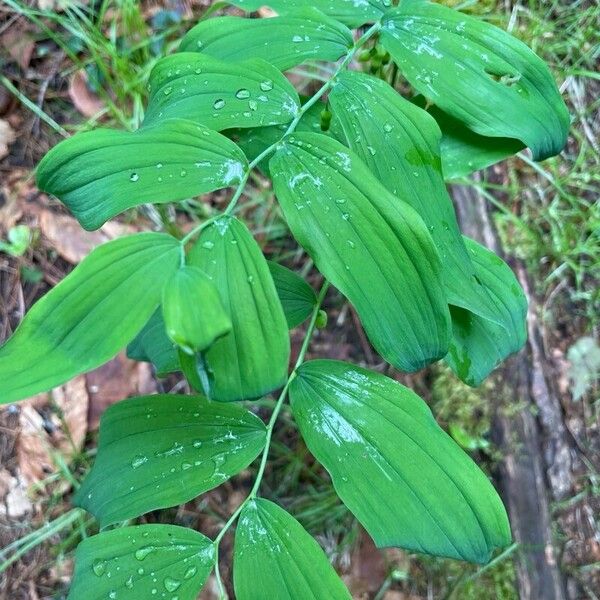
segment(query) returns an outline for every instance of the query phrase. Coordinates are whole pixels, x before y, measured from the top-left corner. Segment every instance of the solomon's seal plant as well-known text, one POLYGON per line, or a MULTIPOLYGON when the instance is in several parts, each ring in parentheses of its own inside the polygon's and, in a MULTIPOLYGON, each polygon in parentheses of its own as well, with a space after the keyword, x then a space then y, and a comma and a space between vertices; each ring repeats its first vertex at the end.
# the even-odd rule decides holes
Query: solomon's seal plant
POLYGON ((59 198, 86 229, 95 229, 125 210, 141 204, 177 202, 224 188, 234 189, 226 210, 201 222, 181 239, 162 232, 136 233, 99 246, 57 286, 35 304, 0 351, 0 401, 9 403, 52 388, 111 359, 126 345, 131 358, 152 362, 159 376, 181 370, 197 395, 159 395, 123 400, 103 415, 96 463, 75 496, 75 503, 95 515, 102 531, 79 545, 70 599, 163 599, 193 600, 213 569, 224 598, 218 563, 220 541, 234 527, 233 583, 238 600, 350 598, 349 594, 318 545, 289 513, 259 494, 274 428, 286 399, 309 450, 330 474, 337 493, 377 544, 481 563, 511 541, 506 511, 487 477, 436 423, 426 404, 415 393, 384 375, 335 360, 304 361, 328 286, 335 286, 354 306, 373 348, 391 365, 407 373, 443 359, 462 381, 474 386, 524 343, 526 301, 514 275, 501 259, 460 232, 444 181, 485 167, 526 147, 539 161, 564 147, 570 118, 546 65, 521 42, 490 24, 424 0, 235 0, 233 4, 250 11, 266 2, 280 14, 270 20, 224 16, 203 20, 184 37, 177 53, 159 60, 150 77, 148 106, 142 126, 135 132, 100 129, 73 136, 50 151, 36 170, 39 187, 59 198), (295 273, 267 261, 249 229, 233 215, 254 168, 269 176, 288 228, 325 278, 317 293, 295 273), (115 526, 155 509, 176 506, 216 487, 259 458, 259 467, 251 491, 214 540, 190 529, 167 525, 115 526), (335 63, 312 96, 301 98, 283 72, 314 60, 335 63), (266 425, 247 402, 275 392, 278 399, 266 425), (304 342, 291 370, 289 329, 308 320, 304 342), (401 75, 404 96, 394 89, 401 75))

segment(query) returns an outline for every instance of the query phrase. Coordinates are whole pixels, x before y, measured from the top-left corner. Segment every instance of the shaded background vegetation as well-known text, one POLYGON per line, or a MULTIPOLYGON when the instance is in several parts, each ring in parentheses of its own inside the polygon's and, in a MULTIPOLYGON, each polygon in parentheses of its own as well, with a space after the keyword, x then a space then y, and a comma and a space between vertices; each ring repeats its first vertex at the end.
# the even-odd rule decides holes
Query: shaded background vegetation
MULTIPOLYGON (((600 190, 599 48, 600 8, 597 2, 548 0, 446 1, 512 31, 549 63, 574 119, 569 143, 560 156, 536 165, 524 153, 461 183, 492 208, 493 221, 508 259, 524 266, 533 285, 531 312, 541 331, 542 350, 558 394, 562 419, 575 453, 568 489, 550 504, 555 548, 570 598, 600 597, 600 495, 599 370, 600 190)), ((84 233, 59 204, 36 190, 31 173, 42 155, 64 136, 101 125, 135 130, 142 118, 148 76, 157 59, 176 48, 179 37, 209 10, 236 13, 219 2, 196 0, 132 1, 4 0, 0 7, 0 342, 8 337, 31 303, 60 280, 94 245, 126 232, 147 229, 180 232, 224 207, 229 197, 226 190, 172 207, 141 207, 93 233, 84 233)), ((175 392, 185 390, 185 383, 175 378, 157 382, 147 366, 121 358, 48 394, 0 411, 0 599, 66 598, 75 544, 97 530, 92 518, 71 508, 68 499, 93 462, 98 416, 106 406, 126 396, 159 390, 175 392)), ((283 413, 263 491, 289 509, 321 543, 357 598, 384 600, 444 598, 466 599, 518 597, 514 559, 526 550, 517 543, 484 568, 392 550, 376 551, 358 524, 338 500, 325 473, 307 451, 289 414, 283 413)), ((442 426, 491 474, 495 474, 506 450, 495 445, 490 431, 499 401, 507 414, 538 410, 523 397, 498 398, 498 385, 492 381, 475 390, 465 387, 441 364, 408 378, 392 372, 371 349, 351 307, 333 291, 325 301, 330 324, 316 336, 310 354, 354 361, 402 379, 428 401, 442 426)), ((255 174, 239 210, 270 257, 283 261, 317 285, 319 276, 289 236, 267 181, 255 174)), ((178 509, 156 512, 143 519, 149 522, 179 522, 213 536, 246 493, 253 476, 251 468, 220 488, 178 509)), ((319 74, 319 65, 294 70, 291 75, 299 88, 310 92, 309 74, 319 74)), ((300 331, 293 333, 296 350, 303 337, 300 331)), ((202 597, 213 598, 210 581, 202 597)), ((258 403, 268 409, 270 398, 258 403)))

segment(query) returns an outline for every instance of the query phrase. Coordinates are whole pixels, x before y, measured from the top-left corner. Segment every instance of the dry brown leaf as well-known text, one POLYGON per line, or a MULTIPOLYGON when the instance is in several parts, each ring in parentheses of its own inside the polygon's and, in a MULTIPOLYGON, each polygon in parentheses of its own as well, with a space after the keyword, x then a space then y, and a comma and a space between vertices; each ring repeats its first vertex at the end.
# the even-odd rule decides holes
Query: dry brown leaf
POLYGON ((0 503, 0 516, 10 517, 14 519, 22 517, 33 512, 33 506, 27 494, 27 488, 25 484, 17 478, 13 476, 5 469, 0 472, 0 498, 3 500, 0 503))
POLYGON ((54 470, 53 463, 50 452, 52 445, 49 435, 44 428, 44 420, 38 411, 29 403, 20 404, 20 433, 18 438, 16 451, 18 468, 20 477, 26 487, 39 482, 54 470))
POLYGON ((91 232, 83 230, 77 220, 68 215, 58 214, 48 210, 43 210, 39 216, 39 224, 41 231, 61 257, 73 264, 78 264, 84 258, 97 246, 118 237, 136 232, 135 228, 116 222, 108 222, 101 229, 91 232))
POLYGON ((70 455, 74 452, 80 451, 83 447, 87 431, 87 418, 89 407, 89 400, 86 377, 82 375, 75 378, 52 392, 53 401, 62 413, 62 420, 57 422, 58 427, 56 431, 61 433, 58 436, 54 435, 54 444, 66 455, 70 455), (63 422, 66 427, 67 431, 63 431, 63 422))
POLYGON ((81 70, 74 73, 70 79, 68 93, 76 109, 84 116, 90 118, 95 116, 104 109, 105 105, 103 101, 93 92, 89 88, 87 84, 88 79, 85 71, 81 70))
POLYGON ((27 30, 29 23, 25 20, 19 20, 4 31, 0 37, 0 44, 17 64, 24 70, 28 68, 32 57, 35 46, 35 42, 33 38, 27 30))
POLYGON ((138 395, 147 395, 156 392, 156 384, 149 364, 133 361, 127 358, 123 352, 114 359, 100 368, 88 373, 87 378, 88 390, 90 397, 90 403, 88 417, 88 430, 92 430, 98 427, 100 416, 108 407, 117 402, 128 397, 138 395))
POLYGON ((5 119, 0 119, 0 160, 8 155, 8 146, 14 142, 16 138, 15 133, 9 123, 5 119))

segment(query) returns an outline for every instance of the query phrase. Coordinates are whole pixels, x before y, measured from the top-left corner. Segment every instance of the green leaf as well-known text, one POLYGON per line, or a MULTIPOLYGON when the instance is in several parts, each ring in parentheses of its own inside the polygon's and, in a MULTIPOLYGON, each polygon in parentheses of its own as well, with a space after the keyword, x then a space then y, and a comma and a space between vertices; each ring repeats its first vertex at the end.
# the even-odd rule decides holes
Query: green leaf
POLYGON ((286 70, 309 60, 336 61, 352 46, 353 40, 350 30, 338 22, 313 9, 305 9, 291 12, 285 16, 266 19, 252 19, 236 17, 220 17, 202 21, 188 32, 181 42, 180 51, 199 52, 229 62, 257 58, 263 59, 279 69, 286 70))
POLYGON ((320 360, 304 363, 289 387, 293 413, 309 449, 330 473, 336 492, 367 530, 378 546, 397 546, 415 551, 481 563, 487 562, 493 550, 509 545, 511 537, 507 515, 500 499, 485 475, 448 435, 438 426, 426 404, 412 391, 387 377, 339 361, 320 360))
POLYGON ((240 515, 240 519, 236 531, 234 553, 234 587, 237 600, 291 600, 295 599, 310 600, 350 600, 351 596, 318 544, 292 516, 272 502, 262 499, 254 499, 247 503, 240 515))
POLYGON ((496 306, 496 313, 500 318, 501 326, 455 307, 451 307, 453 336, 448 354, 445 360, 461 380, 472 386, 478 386, 506 357, 522 348, 526 340, 527 333, 526 329, 527 299, 518 281, 509 266, 499 257, 473 240, 465 237, 465 242, 475 265, 477 275, 483 286, 487 288, 496 306))
POLYGON ((179 505, 219 485, 249 465, 264 447, 266 430, 260 419, 239 405, 213 403, 199 396, 167 395, 156 395, 125 400, 109 408, 102 417, 98 453, 92 469, 76 494, 75 504, 93 513, 103 527, 121 521, 139 516, 152 510, 179 505))
POLYGON ((219 292, 210 279, 201 269, 191 266, 183 266, 170 278, 165 286, 162 305, 163 316, 168 336, 188 354, 192 354, 205 350, 217 339, 231 331, 231 321, 222 304, 219 292))
POLYGON ((312 313, 316 304, 317 298, 313 288, 301 277, 293 271, 275 262, 268 261, 268 265, 280 300, 282 304, 289 329, 293 329, 305 321, 312 313))
POLYGON ((127 354, 128 358, 139 361, 149 362, 153 364, 158 376, 161 377, 180 370, 179 360, 177 354, 177 350, 174 344, 167 336, 161 308, 158 308, 153 314, 144 327, 127 347, 127 354))
POLYGON ((485 288, 476 279, 475 270, 462 239, 451 200, 446 189, 441 170, 440 151, 441 133, 433 118, 424 111, 402 97, 384 81, 358 72, 346 72, 340 75, 328 99, 349 145, 392 194, 405 201, 416 210, 428 227, 442 260, 442 273, 448 304, 462 307, 491 320, 496 320, 495 307, 485 288))
POLYGON ((411 85, 447 113, 465 123, 467 127, 484 136, 519 139, 531 149, 535 159, 539 160, 559 153, 565 145, 569 126, 569 114, 546 64, 518 39, 490 24, 437 4, 416 0, 403 0, 400 6, 389 11, 383 19, 381 42, 390 53, 411 85))
POLYGON ((274 189, 293 235, 309 254, 319 269, 354 305, 373 345, 385 360, 402 370, 415 371, 446 354, 450 335, 449 312, 441 281, 441 266, 439 257, 427 228, 419 216, 409 205, 395 197, 382 186, 360 159, 339 142, 321 135, 309 134, 295 134, 282 143, 270 163, 274 189))
POLYGON ((118 600, 122 598, 128 600, 147 600, 151 598, 176 600, 195 600, 200 590, 206 581, 214 565, 214 546, 207 537, 191 529, 169 525, 141 525, 116 529, 87 538, 78 545, 75 561, 75 572, 68 600, 118 600))
POLYGON ((232 331, 215 342, 205 354, 207 366, 212 379, 209 397, 221 401, 229 401, 258 398, 282 385, 286 379, 290 350, 290 343, 285 315, 266 261, 258 245, 245 225, 236 219, 224 217, 203 230, 189 256, 189 264, 200 267, 213 281, 220 293, 223 304, 233 324, 232 331))
POLYGON ((391 5, 391 0, 227 0, 232 4, 248 11, 253 11, 265 5, 270 7, 281 14, 287 14, 301 8, 314 8, 351 27, 356 27, 377 20, 391 5))
POLYGON ((287 123, 293 120, 299 109, 300 101, 294 88, 278 69, 259 58, 238 63, 224 62, 200 53, 182 52, 160 59, 150 75, 150 98, 143 127, 170 117, 181 117, 192 120, 217 131, 238 127, 242 128, 257 127, 287 123))
POLYGON ((442 168, 445 180, 449 180, 463 178, 478 170, 484 169, 514 155, 525 147, 523 143, 515 139, 499 137, 485 137, 470 130, 462 123, 433 106, 428 111, 436 120, 442 132, 441 146, 442 168))
POLYGON ((97 229, 109 219, 127 209, 146 203, 161 203, 179 201, 238 183, 247 167, 247 161, 243 153, 231 140, 203 126, 184 119, 168 119, 153 126, 147 126, 135 132, 100 129, 77 134, 54 147, 39 164, 36 175, 39 188, 58 197, 71 211, 86 230, 97 229))
POLYGON ((112 358, 141 330, 159 304, 165 277, 177 268, 180 258, 180 245, 174 237, 157 233, 142 233, 125 237, 106 243, 93 251, 60 283, 37 302, 29 311, 13 335, 0 349, 0 403, 12 402, 50 389, 63 383, 78 374, 94 369, 112 358))

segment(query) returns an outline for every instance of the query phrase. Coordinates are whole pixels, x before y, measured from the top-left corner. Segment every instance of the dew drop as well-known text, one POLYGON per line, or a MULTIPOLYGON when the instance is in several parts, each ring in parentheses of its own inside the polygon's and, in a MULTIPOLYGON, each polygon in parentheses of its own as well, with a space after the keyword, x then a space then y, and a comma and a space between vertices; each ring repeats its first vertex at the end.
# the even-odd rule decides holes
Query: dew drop
POLYGON ((167 96, 171 94, 173 90, 172 86, 167 86, 163 91, 164 95, 167 96))
POLYGON ((250 97, 250 93, 248 89, 242 88, 237 91, 235 95, 237 99, 246 99, 250 97))
POLYGON ((225 100, 221 99, 218 99, 214 102, 213 107, 215 110, 219 110, 223 108, 225 105, 225 100))
POLYGON ((129 178, 131 182, 137 182, 139 179, 139 175, 136 173, 132 173, 129 178))
POLYGON ((376 152, 376 150, 375 148, 371 146, 367 146, 367 148, 369 152, 372 156, 375 156, 376 152))
POLYGON ((187 171, 184 169, 183 168, 180 172, 180 175, 181 177, 185 177, 187 175, 187 171))
POLYGON ((128 589, 132 589, 133 587, 133 576, 131 576, 126 580, 125 585, 128 589))
POLYGON ((383 128, 386 133, 390 133, 393 130, 393 126, 391 124, 387 123, 386 123, 383 128))
POLYGON ((208 250, 212 250, 214 247, 214 243, 211 241, 206 241, 202 243, 202 247, 208 250))
POLYGON ((267 92, 272 90, 273 88, 273 81, 269 80, 265 80, 260 83, 260 89, 263 91, 267 92))

